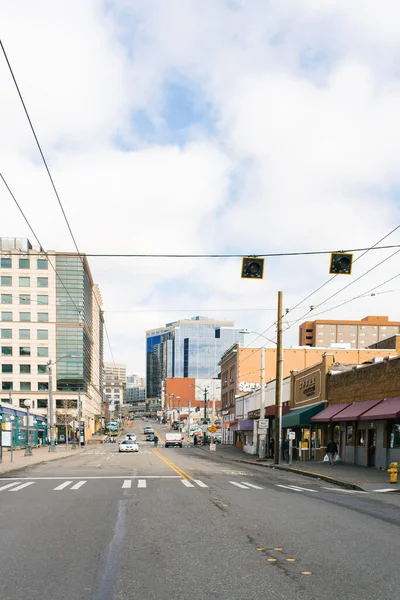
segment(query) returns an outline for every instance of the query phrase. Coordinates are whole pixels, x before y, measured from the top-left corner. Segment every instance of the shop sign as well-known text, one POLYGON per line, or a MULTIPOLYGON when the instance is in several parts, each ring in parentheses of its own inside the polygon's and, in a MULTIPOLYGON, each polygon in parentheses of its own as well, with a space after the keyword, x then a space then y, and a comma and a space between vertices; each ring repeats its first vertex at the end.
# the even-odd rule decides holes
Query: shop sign
POLYGON ((259 390, 261 387, 260 383, 248 382, 240 382, 238 386, 238 391, 243 392, 249 392, 257 390, 259 390))
POLYGON ((248 414, 248 419, 252 420, 253 419, 259 419, 260 415, 260 409, 256 409, 252 411, 249 411, 248 414))
POLYGON ((315 376, 301 382, 299 388, 302 393, 308 397, 313 396, 315 393, 316 388, 315 383, 316 381, 315 376))

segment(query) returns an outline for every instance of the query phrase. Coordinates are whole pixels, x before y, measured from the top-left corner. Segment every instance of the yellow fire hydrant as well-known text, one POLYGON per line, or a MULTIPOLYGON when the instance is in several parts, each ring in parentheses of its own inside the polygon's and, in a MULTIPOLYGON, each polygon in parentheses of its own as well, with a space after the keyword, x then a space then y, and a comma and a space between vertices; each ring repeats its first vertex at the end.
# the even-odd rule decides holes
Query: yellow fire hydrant
POLYGON ((390 483, 393 484, 397 484, 398 480, 398 471, 399 463, 397 462, 392 462, 390 465, 389 469, 386 471, 389 473, 390 479, 390 483))

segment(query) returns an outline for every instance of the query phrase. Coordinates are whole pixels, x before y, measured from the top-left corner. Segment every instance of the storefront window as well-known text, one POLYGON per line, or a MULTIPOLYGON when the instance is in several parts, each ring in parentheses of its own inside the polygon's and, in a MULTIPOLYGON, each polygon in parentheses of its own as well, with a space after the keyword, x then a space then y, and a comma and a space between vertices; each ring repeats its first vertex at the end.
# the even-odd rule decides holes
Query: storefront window
POLYGON ((333 438, 334 442, 339 445, 340 439, 340 425, 336 425, 334 428, 333 434, 333 438))
POLYGON ((346 444, 348 445, 352 445, 353 443, 353 425, 347 425, 346 430, 346 444))
POLYGON ((392 448, 400 448, 400 423, 395 423, 397 424, 392 424, 389 428, 389 447, 392 448))
POLYGON ((359 429, 357 430, 357 434, 356 445, 359 446, 364 447, 365 445, 365 429, 359 429))

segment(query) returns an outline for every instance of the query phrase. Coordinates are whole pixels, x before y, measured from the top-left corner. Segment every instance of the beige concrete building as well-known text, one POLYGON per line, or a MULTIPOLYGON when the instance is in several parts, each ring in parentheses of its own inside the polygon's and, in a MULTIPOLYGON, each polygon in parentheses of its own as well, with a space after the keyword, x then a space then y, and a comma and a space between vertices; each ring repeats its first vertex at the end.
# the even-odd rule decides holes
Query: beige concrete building
POLYGON ((119 410, 122 405, 126 403, 126 386, 127 382, 126 365, 121 363, 104 363, 104 370, 105 401, 109 408, 110 413, 112 414, 119 410))
POLYGON ((386 339, 396 334, 400 333, 400 322, 391 322, 387 316, 368 316, 358 321, 354 320, 323 320, 307 321, 301 324, 299 328, 299 345, 304 346, 331 348, 331 344, 349 344, 351 348, 365 348, 373 344, 386 339))
POLYGON ((78 394, 81 398, 81 415, 87 436, 97 429, 101 410, 103 359, 103 317, 100 291, 93 281, 87 259, 76 254, 49 251, 49 261, 42 249, 34 249, 27 239, 17 238, 0 238, 0 304, 1 370, 0 401, 21 408, 27 398, 32 401, 32 410, 47 417, 49 406, 49 382, 48 363, 52 362, 53 395, 55 410, 56 434, 61 442, 65 436, 65 423, 78 418, 78 394))

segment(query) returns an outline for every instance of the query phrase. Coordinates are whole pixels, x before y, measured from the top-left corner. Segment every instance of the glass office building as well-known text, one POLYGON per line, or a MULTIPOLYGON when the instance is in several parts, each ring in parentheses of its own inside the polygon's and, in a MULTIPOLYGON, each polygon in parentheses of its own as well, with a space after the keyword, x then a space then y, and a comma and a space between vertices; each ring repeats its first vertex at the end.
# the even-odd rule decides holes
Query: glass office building
POLYGON ((243 346, 243 335, 232 321, 220 321, 199 316, 170 323, 164 327, 146 332, 146 362, 147 398, 161 397, 161 381, 171 377, 205 379, 216 378, 219 371, 218 363, 223 353, 236 342, 243 346))

